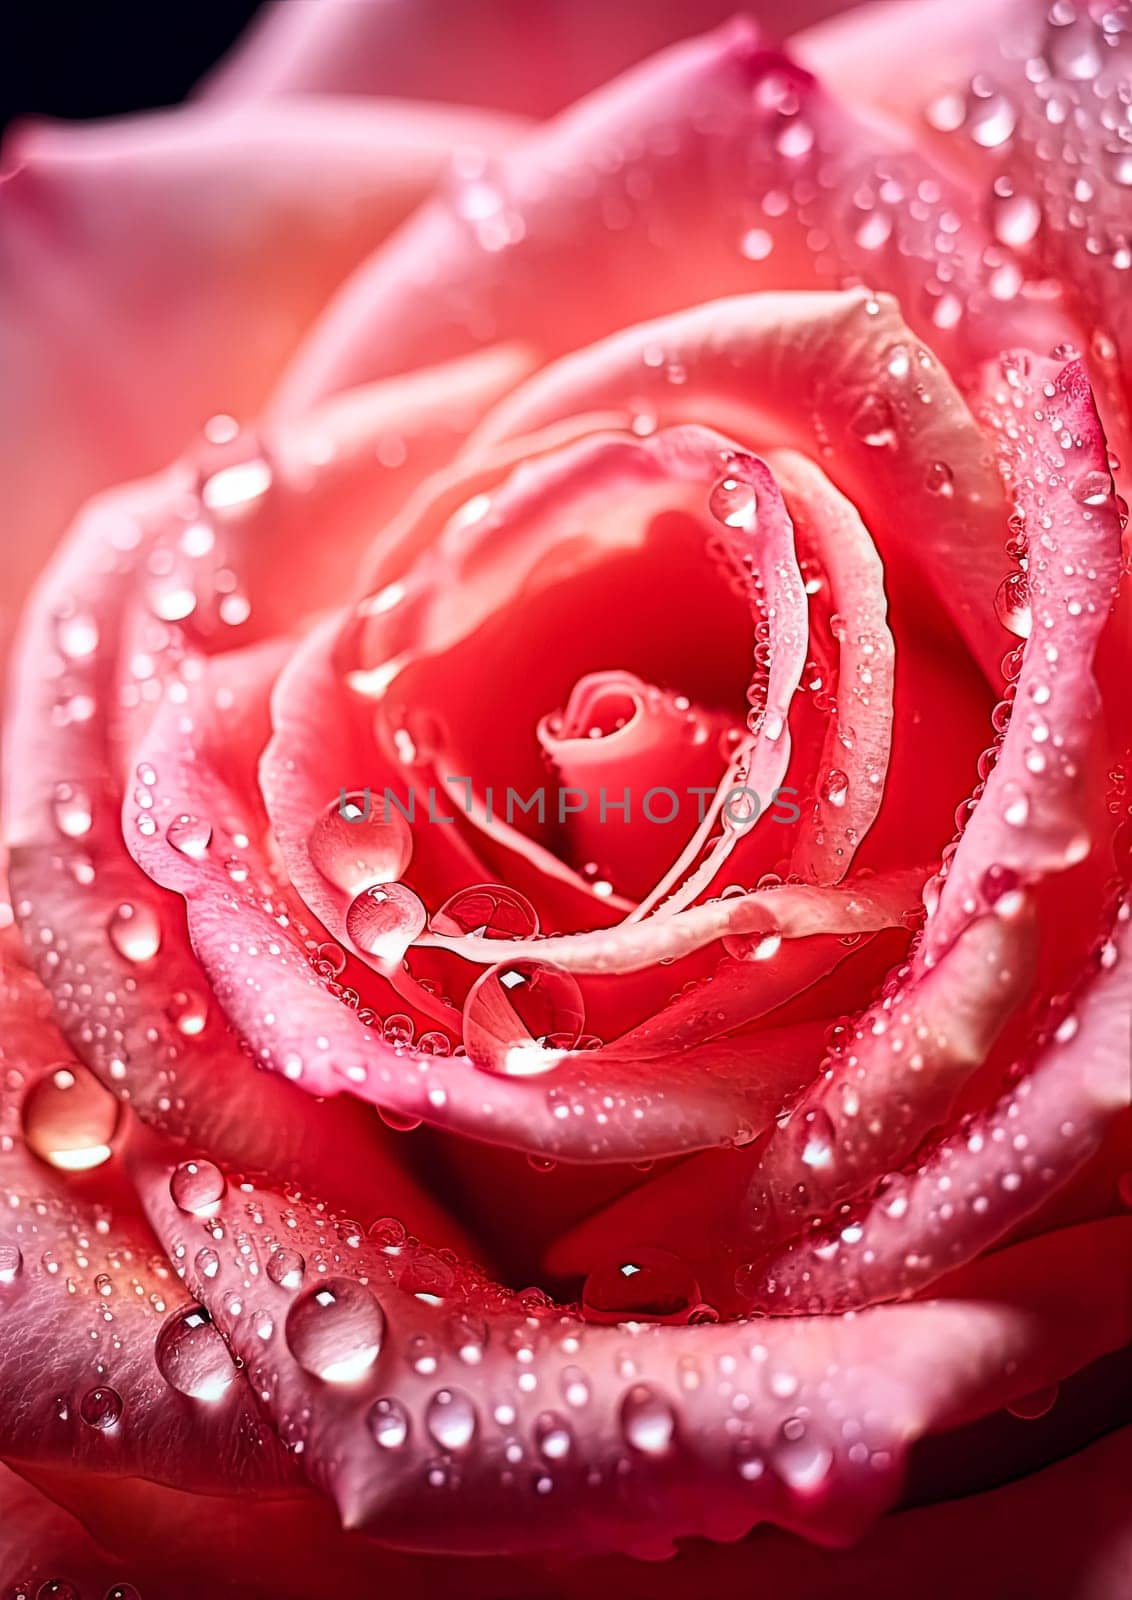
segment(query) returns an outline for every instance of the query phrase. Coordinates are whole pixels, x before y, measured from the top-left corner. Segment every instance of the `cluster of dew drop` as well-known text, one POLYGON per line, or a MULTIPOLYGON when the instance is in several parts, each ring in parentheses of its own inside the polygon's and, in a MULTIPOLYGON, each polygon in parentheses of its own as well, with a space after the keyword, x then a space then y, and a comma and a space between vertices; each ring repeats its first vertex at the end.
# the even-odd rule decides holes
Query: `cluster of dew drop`
MULTIPOLYGON (((997 240, 1016 251, 1044 251, 1059 260, 1059 235, 1065 235, 1079 264, 1082 254, 1106 273, 1132 269, 1132 231, 1128 223, 1127 195, 1132 186, 1132 83, 1128 68, 1129 21, 1122 7, 1089 5, 1080 0, 1052 0, 1042 16, 1040 8, 1021 25, 1018 36, 1001 41, 1002 62, 932 100, 924 109, 925 120, 933 131, 976 148, 991 171, 991 222, 997 240)), ((1103 357, 1109 339, 1102 333, 1095 353, 1103 357)))

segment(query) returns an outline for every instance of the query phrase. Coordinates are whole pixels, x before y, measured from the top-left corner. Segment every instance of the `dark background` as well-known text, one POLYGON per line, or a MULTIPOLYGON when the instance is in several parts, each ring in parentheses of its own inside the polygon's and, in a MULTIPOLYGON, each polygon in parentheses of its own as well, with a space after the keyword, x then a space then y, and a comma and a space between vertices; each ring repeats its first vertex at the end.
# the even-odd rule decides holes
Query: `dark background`
POLYGON ((12 120, 29 114, 73 118, 115 115, 177 102, 242 32, 261 0, 12 0, 6 11, 0 43, 0 130, 12 120))

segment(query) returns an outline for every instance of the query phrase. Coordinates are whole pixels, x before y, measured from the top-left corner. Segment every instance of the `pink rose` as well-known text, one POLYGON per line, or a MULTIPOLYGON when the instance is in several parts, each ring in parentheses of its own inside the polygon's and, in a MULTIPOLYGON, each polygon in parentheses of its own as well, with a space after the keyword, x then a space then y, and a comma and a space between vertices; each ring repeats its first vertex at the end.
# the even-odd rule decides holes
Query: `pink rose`
POLYGON ((4 434, 14 600, 81 499, 95 491, 37 580, 9 654, 4 810, 10 896, 0 989, 0 1575, 13 1593, 49 1597, 326 1596, 374 1590, 483 1597, 915 1594, 1119 1599, 1132 1580, 1132 1127, 1128 584, 1122 578, 1132 244, 1132 26, 1121 7, 1074 0, 866 6, 778 47, 790 7, 686 37, 723 8, 365 4, 280 7, 189 108, 85 131, 33 126, 13 135, 0 247, 11 414, 4 434))

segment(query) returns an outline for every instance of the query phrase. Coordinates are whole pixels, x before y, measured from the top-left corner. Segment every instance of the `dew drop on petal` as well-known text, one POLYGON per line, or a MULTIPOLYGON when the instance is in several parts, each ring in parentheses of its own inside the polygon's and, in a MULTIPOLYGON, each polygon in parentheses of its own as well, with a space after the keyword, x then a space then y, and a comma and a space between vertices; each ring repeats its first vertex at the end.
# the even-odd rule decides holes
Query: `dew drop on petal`
POLYGON ((650 1456, 663 1456, 673 1443, 676 1423, 675 1414, 669 1402, 648 1385, 636 1384, 627 1391, 621 1403, 620 1418, 623 1435, 630 1447, 642 1454, 650 1456))
POLYGON ((400 810, 381 795, 366 791, 341 792, 339 799, 328 806, 314 824, 307 841, 311 861, 323 878, 351 895, 374 883, 394 883, 401 879, 412 855, 412 836, 408 822, 400 810))
POLYGON ((121 1396, 113 1388, 102 1386, 89 1389, 80 1400, 79 1413, 82 1421, 96 1430, 106 1431, 116 1426, 123 1412, 123 1402, 121 1396))
POLYGON ((538 917, 531 903, 519 892, 499 884, 481 884, 460 890, 449 898, 430 920, 430 931, 448 937, 473 936, 495 939, 517 939, 533 937, 539 932, 538 917))
POLYGON ((491 968, 478 978, 467 995, 463 1013, 463 1038, 468 1057, 480 1069, 507 1076, 524 1076, 548 1070, 555 1062, 546 1058, 546 1050, 572 1049, 584 1026, 584 1005, 579 984, 570 973, 551 964, 527 959, 520 959, 491 968))
POLYGON ((356 947, 380 960, 399 962, 409 947, 424 930, 426 919, 425 909, 419 898, 403 884, 391 882, 373 884, 356 895, 347 910, 345 923, 347 935, 356 947))
POLYGON ((442 1450, 457 1451, 465 1448, 473 1441, 477 1424, 476 1410, 470 1398, 460 1390, 444 1388, 437 1391, 429 1402, 425 1416, 426 1427, 431 1438, 442 1450))
POLYGON ((226 1181, 220 1169, 209 1160, 188 1160, 176 1168, 170 1179, 170 1195, 179 1209, 188 1214, 209 1216, 225 1195, 226 1181))
POLYGON ((161 929, 157 916, 148 905, 122 902, 114 910, 107 925, 110 942, 119 955, 133 963, 141 963, 151 959, 157 954, 161 944, 161 929))
POLYGON ((1102 505, 1110 496, 1112 485, 1109 475, 1099 470, 1092 470, 1084 473, 1074 480, 1071 486, 1073 497, 1080 503, 1090 507, 1102 505))
POLYGON ((177 816, 168 824, 165 836, 168 843, 180 853, 194 860, 202 860, 212 839, 212 826, 207 820, 185 813, 177 816))
POLYGON ((60 833, 69 838, 80 838, 90 831, 93 819, 92 802, 88 791, 84 785, 72 782, 60 782, 55 785, 52 806, 54 821, 60 833))
POLYGON ((369 1411, 367 1420, 370 1433, 377 1444, 386 1449, 398 1449, 406 1443, 410 1429, 409 1416, 404 1406, 396 1398, 385 1397, 377 1399, 369 1411))
POLYGON ((565 1418, 554 1412, 544 1412, 537 1417, 534 1428, 534 1439, 540 1453, 547 1461, 557 1461, 565 1459, 571 1453, 573 1446, 573 1434, 565 1418))
POLYGON ((23 1257, 20 1248, 13 1243, 0 1242, 0 1289, 14 1283, 22 1270, 23 1264, 23 1257))
POLYGON ((180 1033, 188 1038, 200 1034, 203 1030, 207 1019, 208 1007, 207 1001, 200 995, 186 991, 175 991, 165 1008, 166 1015, 180 1033))
POLYGON ((57 644, 62 654, 73 661, 90 657, 97 650, 99 642, 99 631, 97 621, 86 612, 69 612, 57 616, 55 626, 57 644))
POLYGON ((839 769, 832 769, 827 774, 820 787, 820 794, 822 799, 835 808, 840 808, 844 806, 849 791, 849 779, 846 773, 839 769))
POLYGON ((581 1296, 583 1312, 588 1321, 609 1323, 632 1320, 683 1321, 700 1299, 700 1288, 692 1271, 679 1256, 659 1248, 649 1247, 619 1253, 592 1269, 587 1278, 581 1296))
POLYGON ((729 527, 750 531, 756 526, 758 511, 757 495, 753 484, 739 475, 726 475, 717 480, 710 492, 709 499, 709 509, 717 521, 729 527))
POLYGON ((833 1456, 828 1446, 815 1436, 800 1418, 790 1418, 783 1425, 780 1437, 773 1454, 774 1465, 779 1475, 792 1490, 803 1493, 816 1490, 825 1479, 833 1463, 833 1456))
POLYGON ((859 403, 850 420, 850 429, 861 442, 870 447, 882 447, 894 445, 896 439, 895 426, 895 416, 891 404, 884 396, 876 394, 866 394, 859 403))
POLYGON ((384 1335, 384 1314, 368 1287, 351 1279, 330 1277, 305 1291, 291 1306, 286 1323, 286 1342, 299 1365, 312 1376, 329 1383, 344 1384, 359 1380, 376 1363, 384 1335))
POLYGON ((1016 636, 1024 639, 1029 637, 1032 627, 1032 617, 1027 576, 1021 571, 1009 574, 1000 584, 995 596, 995 610, 1000 622, 1016 636))
POLYGON ((1036 200, 1024 192, 995 197, 993 219, 994 232, 999 241, 1008 247, 1016 249, 1030 243, 1037 233, 1042 217, 1041 209, 1036 200))
POLYGON ((266 1271, 269 1280, 277 1286, 289 1290, 295 1290, 302 1286, 306 1265, 304 1257, 297 1251, 284 1247, 276 1247, 267 1260, 266 1271))
POLYGON ((227 1346, 206 1310, 197 1305, 175 1311, 164 1324, 158 1336, 155 1352, 157 1366, 166 1382, 179 1393, 198 1400, 213 1402, 219 1400, 235 1380, 236 1370, 227 1346))
POLYGON ((21 1126, 27 1147, 42 1160, 62 1171, 87 1171, 104 1164, 110 1157, 121 1114, 121 1102, 84 1067, 75 1061, 48 1068, 28 1089, 21 1104, 21 1126))
POLYGON ((1055 1384, 1048 1387, 1017 1398, 1008 1403, 1006 1410, 1021 1420, 1037 1420, 1046 1415, 1052 1410, 1059 1397, 1059 1386, 1055 1384))

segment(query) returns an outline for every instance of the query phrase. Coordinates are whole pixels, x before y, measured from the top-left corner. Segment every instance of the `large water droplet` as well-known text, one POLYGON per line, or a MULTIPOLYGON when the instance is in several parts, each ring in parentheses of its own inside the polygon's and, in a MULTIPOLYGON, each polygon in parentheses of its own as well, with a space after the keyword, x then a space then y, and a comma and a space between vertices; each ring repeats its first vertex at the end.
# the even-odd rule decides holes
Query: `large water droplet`
POLYGON ((375 1401, 368 1414, 368 1425, 375 1442, 386 1449, 397 1449, 404 1445, 408 1437, 410 1426, 408 1414, 404 1406, 395 1398, 383 1397, 375 1401))
POLYGON ((190 1160, 179 1165, 170 1178, 170 1195, 177 1207, 189 1215, 211 1216, 225 1194, 226 1180, 220 1169, 208 1160, 190 1160))
POLYGON ((161 929, 157 916, 148 905, 123 902, 116 907, 108 922, 108 932, 111 943, 120 956, 134 963, 140 963, 152 959, 158 952, 161 942, 161 929))
POLYGON ((75 611, 57 616, 55 624, 56 640, 62 654, 72 660, 84 659, 94 654, 99 644, 99 629, 95 618, 86 612, 75 611))
POLYGON ((121 1104, 84 1066, 72 1061, 49 1069, 27 1090, 21 1105, 22 1130, 27 1147, 39 1158, 63 1171, 88 1171, 110 1159, 112 1143, 120 1122, 121 1104))
POLYGON ((208 821, 186 813, 178 815, 169 824, 166 830, 166 841, 180 853, 194 860, 203 859, 212 837, 212 827, 208 821))
POLYGON ((327 807, 313 826, 307 843, 311 861, 323 877, 352 896, 368 885, 399 882, 412 856, 412 834, 404 814, 382 795, 367 791, 342 792, 337 800, 327 807))
POLYGON ((297 1251, 284 1247, 277 1247, 272 1252, 267 1262, 266 1270, 269 1280, 277 1286, 289 1290, 295 1290, 302 1286, 306 1265, 304 1257, 297 1251))
POLYGON ((640 1453, 651 1456, 661 1456, 667 1452, 674 1438, 676 1421, 673 1409, 666 1399, 648 1385, 638 1384, 629 1389, 623 1399, 620 1413, 622 1430, 627 1443, 640 1453))
POLYGON ((79 1413, 82 1421, 91 1427, 101 1431, 106 1431, 116 1426, 122 1415, 123 1403, 121 1396, 111 1387, 99 1386, 87 1391, 82 1397, 79 1408, 79 1413))
POLYGON ((869 393, 862 398, 850 420, 850 429, 862 443, 872 447, 892 446, 896 440, 894 411, 889 401, 882 395, 869 393))
POLYGON ((418 897, 403 884, 391 882, 372 885, 355 896, 346 914, 346 933, 356 947, 382 961, 399 962, 409 947, 424 929, 426 921, 425 909, 418 897))
POLYGON ((525 1076, 547 1070, 554 1062, 545 1058, 544 1050, 569 1049, 576 1043, 584 1023, 584 1005, 579 985, 570 973, 550 964, 525 958, 491 968, 480 976, 469 991, 463 1011, 463 1037, 468 1056, 480 1069, 508 1076, 525 1076))
POLYGON ((201 486, 201 497, 205 506, 212 511, 229 511, 242 509, 265 493, 272 484, 272 472, 269 463, 260 456, 219 469, 212 474, 201 486))
POLYGON ((607 1323, 634 1320, 683 1322, 700 1299, 699 1286, 691 1270, 679 1256, 658 1248, 649 1247, 617 1254, 590 1271, 581 1294, 583 1311, 588 1320, 607 1323))
POLYGON ((470 1398, 458 1389, 441 1389, 436 1392, 429 1403, 425 1418, 427 1430, 436 1444, 444 1450, 457 1451, 466 1448, 474 1437, 477 1424, 476 1410, 470 1398))
POLYGON ((758 510, 757 494, 753 484, 739 475, 725 475, 716 482, 709 494, 709 509, 717 520, 729 527, 750 531, 756 526, 758 510))
POLYGON ((1032 614, 1030 604, 1028 581, 1025 572, 1010 573, 1002 582, 995 595, 995 613, 1004 626, 1020 638, 1028 638, 1032 628, 1032 614))
POLYGON ((1025 246, 1034 238, 1040 225, 1042 215, 1040 206, 1029 194, 1012 193, 1008 195, 996 197, 994 204, 994 231, 1000 242, 1015 249, 1025 246))
POLYGON ((163 1378, 176 1391, 191 1398, 212 1402, 220 1399, 234 1381, 236 1372, 229 1350, 207 1311, 198 1306, 178 1310, 165 1323, 158 1336, 155 1353, 156 1363, 163 1378))
POLYGON ((92 804, 89 792, 83 784, 72 782, 59 782, 54 786, 52 808, 55 823, 60 833, 69 838, 80 838, 90 831, 93 818, 92 804))
POLYGON ((10 1285, 15 1282, 22 1270, 23 1264, 23 1257, 20 1248, 13 1243, 0 1242, 0 1288, 10 1285))
POLYGON ((847 775, 844 771, 837 769, 830 769, 820 787, 821 798, 834 807, 841 808, 845 804, 849 788, 849 780, 847 775))
POLYGON ((827 1475, 833 1463, 832 1451, 816 1437, 801 1418, 790 1418, 783 1425, 773 1458, 776 1470, 789 1487, 799 1493, 805 1493, 817 1489, 827 1475))
POLYGON ((1111 480, 1108 474, 1099 470, 1091 470, 1082 474, 1072 482, 1071 491, 1075 499, 1080 503, 1091 507, 1102 505, 1109 498, 1112 488, 1111 480))
POLYGON ((565 1418, 554 1412, 544 1412, 539 1415, 534 1425, 534 1436, 536 1445, 543 1457, 550 1461, 558 1461, 567 1458, 573 1447, 573 1437, 571 1429, 565 1418))
POLYGON ((286 1324, 286 1340, 296 1360, 308 1373, 328 1383, 343 1384, 357 1381, 376 1363, 384 1335, 384 1314, 368 1288, 354 1280, 332 1277, 308 1289, 291 1305, 286 1324))
POLYGON ((459 890, 448 899, 431 919, 430 927, 433 932, 448 937, 475 936, 493 939, 517 939, 534 937, 539 931, 538 917, 531 903, 521 893, 499 884, 481 884, 459 890))

